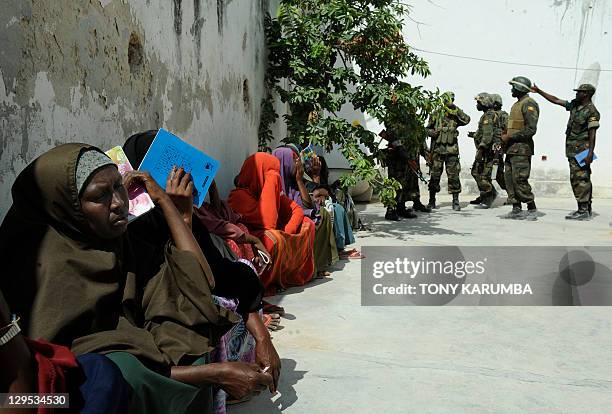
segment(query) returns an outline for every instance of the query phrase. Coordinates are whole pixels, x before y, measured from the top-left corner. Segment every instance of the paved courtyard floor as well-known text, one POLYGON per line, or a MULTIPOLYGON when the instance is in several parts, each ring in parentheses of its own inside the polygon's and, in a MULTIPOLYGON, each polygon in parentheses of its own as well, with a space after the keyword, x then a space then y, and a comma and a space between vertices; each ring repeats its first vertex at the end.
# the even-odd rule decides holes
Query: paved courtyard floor
MULTIPOLYGON (((329 279, 316 281, 304 287, 290 289, 269 300, 286 308, 283 329, 272 334, 283 364, 280 391, 275 397, 265 391, 248 403, 230 408, 230 414, 259 413, 606 413, 612 412, 612 307, 367 307, 361 306, 359 261, 341 261, 329 279)), ((612 200, 595 200, 596 217, 589 222, 569 222, 564 219, 566 213, 575 208, 573 200, 537 199, 541 215, 536 223, 500 219, 511 208, 503 205, 486 211, 465 206, 460 213, 450 210, 450 198, 443 196, 438 211, 396 223, 383 220, 384 208, 379 204, 359 205, 362 216, 370 230, 357 232, 357 246, 427 246, 431 245, 472 246, 504 245, 511 246, 612 246, 612 200)))

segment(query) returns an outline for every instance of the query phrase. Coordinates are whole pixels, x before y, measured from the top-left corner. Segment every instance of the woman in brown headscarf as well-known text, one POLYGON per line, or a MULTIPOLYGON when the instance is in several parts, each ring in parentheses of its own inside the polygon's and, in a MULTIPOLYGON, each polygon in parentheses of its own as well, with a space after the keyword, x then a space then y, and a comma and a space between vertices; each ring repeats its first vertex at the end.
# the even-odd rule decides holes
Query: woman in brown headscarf
MULTIPOLYGON (((163 211, 171 231, 171 239, 165 252, 165 263, 150 280, 142 279, 142 265, 148 263, 147 258, 135 255, 125 234, 127 227, 127 192, 116 167, 99 149, 85 144, 65 144, 48 151, 29 165, 18 177, 12 189, 13 204, 0 228, 0 252, 5 263, 0 286, 11 309, 22 317, 25 334, 68 346, 77 354, 92 352, 105 354, 117 364, 134 392, 132 399, 133 411, 152 412, 211 412, 211 384, 216 384, 238 398, 271 383, 272 378, 256 366, 240 363, 190 365, 206 356, 220 336, 236 321, 236 316, 213 304, 210 291, 214 281, 202 252, 172 201, 148 174, 136 172, 127 177, 126 186, 136 182, 144 186, 156 205, 163 211)), ((188 182, 174 183, 187 191, 188 182)))

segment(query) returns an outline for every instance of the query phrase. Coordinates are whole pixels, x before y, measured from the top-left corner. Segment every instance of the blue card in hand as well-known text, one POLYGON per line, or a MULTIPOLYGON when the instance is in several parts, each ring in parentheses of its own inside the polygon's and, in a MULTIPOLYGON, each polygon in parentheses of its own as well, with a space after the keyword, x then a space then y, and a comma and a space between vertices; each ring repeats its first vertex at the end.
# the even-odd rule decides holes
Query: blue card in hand
MULTIPOLYGON (((584 161, 587 156, 588 156, 589 150, 590 149, 587 149, 575 155, 575 158, 578 163, 581 167, 585 166, 586 162, 584 161)), ((594 152, 593 155, 593 160, 594 162, 597 158, 597 157, 594 152)))
POLYGON ((194 185, 194 206, 200 207, 219 167, 220 163, 200 150, 182 140, 178 137, 163 129, 160 128, 155 138, 138 169, 142 171, 147 171, 163 189, 165 189, 167 177, 174 166, 184 168, 184 170, 191 173, 194 185))

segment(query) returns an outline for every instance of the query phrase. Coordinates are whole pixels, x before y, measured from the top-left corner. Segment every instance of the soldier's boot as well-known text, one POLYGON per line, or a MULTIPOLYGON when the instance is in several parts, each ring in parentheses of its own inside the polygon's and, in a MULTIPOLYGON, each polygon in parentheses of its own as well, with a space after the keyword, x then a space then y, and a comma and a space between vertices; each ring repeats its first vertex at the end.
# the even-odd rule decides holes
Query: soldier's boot
POLYGON ((416 211, 427 213, 430 213, 432 209, 427 206, 423 205, 419 198, 413 202, 413 210, 416 211))
POLYGON ((586 202, 588 203, 579 203, 579 207, 578 210, 571 214, 567 216, 566 215, 566 219, 573 220, 579 220, 581 221, 590 219, 591 216, 589 212, 588 205, 590 203, 586 202))
POLYGON ((477 198, 469 202, 469 204, 474 205, 478 205, 482 203, 482 199, 481 196, 478 196, 477 198))
POLYGON ((520 203, 514 203, 513 206, 512 211, 508 213, 505 217, 505 218, 510 219, 517 219, 521 218, 522 214, 522 208, 520 203))
POLYGON ((407 209, 404 204, 399 204, 397 208, 397 213, 400 217, 405 218, 412 219, 417 218, 417 215, 413 213, 411 209, 407 209))
POLYGON ((528 209, 527 214, 522 218, 527 221, 536 221, 538 216, 537 212, 537 208, 535 202, 531 202, 527 204, 528 209))
POLYGON ((492 205, 497 197, 497 191, 493 188, 491 192, 487 193, 485 197, 482 197, 482 201, 480 205, 479 204, 480 208, 487 209, 491 208, 492 205))
POLYGON ((460 211, 461 209, 459 202, 459 193, 453 193, 452 196, 453 197, 452 204, 452 209, 455 211, 460 211))
POLYGON ((578 204, 578 210, 572 212, 566 215, 565 218, 569 220, 570 219, 574 219, 572 218, 579 214, 580 204, 579 202, 578 204))
POLYGON ((437 209, 436 202, 436 192, 432 191, 431 190, 429 197, 429 201, 427 206, 430 210, 437 209))
POLYGON ((401 221, 401 219, 396 210, 392 208, 388 208, 386 212, 385 217, 386 220, 395 221, 401 221))

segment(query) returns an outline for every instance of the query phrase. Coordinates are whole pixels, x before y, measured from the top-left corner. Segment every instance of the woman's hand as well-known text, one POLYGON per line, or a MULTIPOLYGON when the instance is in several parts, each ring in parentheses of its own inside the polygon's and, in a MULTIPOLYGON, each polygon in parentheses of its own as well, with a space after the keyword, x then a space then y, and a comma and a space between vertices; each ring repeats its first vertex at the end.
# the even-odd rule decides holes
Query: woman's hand
POLYGON ((242 399, 255 392, 259 392, 267 387, 272 388, 274 383, 272 375, 266 372, 264 373, 257 364, 251 364, 240 362, 227 362, 219 364, 218 381, 215 385, 220 386, 227 394, 236 399, 242 399))
POLYGON ((275 349, 269 336, 266 338, 257 342, 255 350, 256 352, 256 361, 262 369, 269 367, 267 372, 271 374, 273 381, 269 386, 270 393, 275 393, 278 388, 278 382, 281 370, 281 364, 279 356, 275 349))
POLYGON ((131 186, 139 184, 143 186, 155 204, 159 204, 168 198, 168 196, 152 177, 148 172, 140 171, 128 171, 123 178, 123 184, 129 192, 131 186))
POLYGON ((302 163, 301 158, 298 156, 295 160, 295 175, 296 181, 300 182, 301 181, 303 180, 304 171, 304 167, 302 163))
POLYGON ((193 204, 193 181, 190 173, 185 171, 182 167, 178 168, 175 165, 168 176, 166 183, 166 192, 182 216, 186 224, 191 227, 193 204))
POLYGON ((310 171, 310 175, 312 179, 318 178, 320 177, 321 169, 322 167, 321 162, 318 156, 314 156, 312 160, 310 171))

